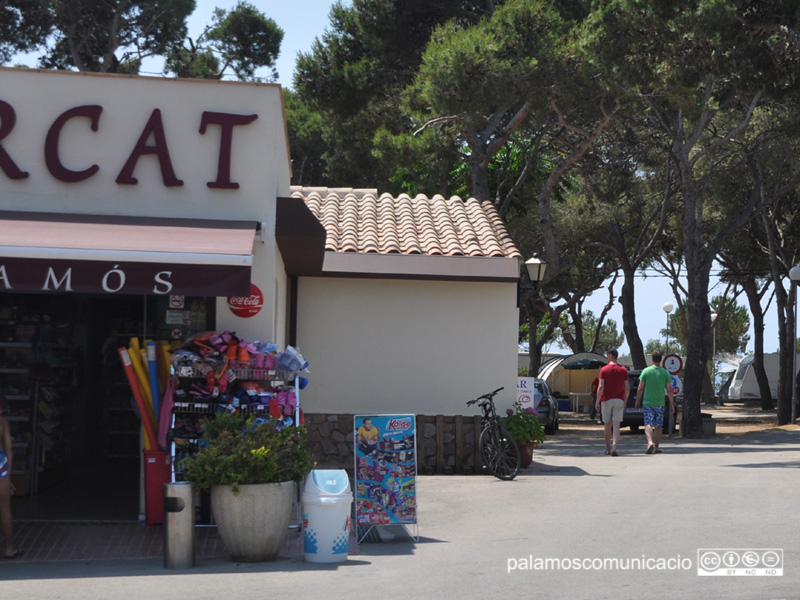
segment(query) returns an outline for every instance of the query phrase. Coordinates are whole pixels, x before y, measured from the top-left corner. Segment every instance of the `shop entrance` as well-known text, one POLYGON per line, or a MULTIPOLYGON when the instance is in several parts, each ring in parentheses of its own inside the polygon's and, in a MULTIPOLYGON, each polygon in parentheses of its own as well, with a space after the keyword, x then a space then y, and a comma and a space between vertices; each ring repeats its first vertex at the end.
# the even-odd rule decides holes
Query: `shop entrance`
MULTIPOLYGON (((168 299, 152 296, 5 294, 0 295, 0 391, 6 396, 14 441, 14 483, 18 491, 11 504, 15 520, 139 520, 141 503, 141 424, 116 350, 129 344, 130 338, 159 339, 180 325, 170 323, 168 299)), ((202 311, 202 322, 194 325, 205 328, 206 311, 202 311)))

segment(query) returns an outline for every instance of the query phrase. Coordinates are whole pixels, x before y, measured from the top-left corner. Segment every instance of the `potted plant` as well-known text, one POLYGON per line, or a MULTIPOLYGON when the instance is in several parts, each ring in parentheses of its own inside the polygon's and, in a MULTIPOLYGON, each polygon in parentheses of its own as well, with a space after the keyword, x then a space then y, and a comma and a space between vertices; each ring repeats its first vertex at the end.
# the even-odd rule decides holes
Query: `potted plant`
POLYGON ((307 445, 305 428, 284 425, 280 420, 259 418, 241 414, 221 413, 206 423, 206 444, 196 454, 182 461, 184 478, 203 489, 211 489, 211 506, 215 521, 226 549, 234 560, 250 562, 272 560, 276 558, 286 536, 290 519, 296 483, 302 480, 314 466, 311 452, 307 445))
POLYGON ((520 454, 521 466, 526 467, 531 464, 534 448, 545 440, 545 428, 538 419, 536 410, 531 407, 523 407, 516 401, 513 409, 507 409, 506 426, 511 436, 519 448, 520 454))

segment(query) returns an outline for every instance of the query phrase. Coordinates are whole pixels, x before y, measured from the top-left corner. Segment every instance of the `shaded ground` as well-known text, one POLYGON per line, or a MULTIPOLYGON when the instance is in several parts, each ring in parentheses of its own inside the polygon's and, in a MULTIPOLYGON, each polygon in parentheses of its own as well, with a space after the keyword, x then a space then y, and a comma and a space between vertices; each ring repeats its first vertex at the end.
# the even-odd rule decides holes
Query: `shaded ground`
MULTIPOLYGON (((739 435, 754 432, 761 432, 800 429, 800 425, 791 425, 777 426, 776 411, 764 412, 757 406, 739 403, 729 403, 724 406, 703 406, 701 410, 705 413, 710 413, 716 424, 716 436, 709 436, 710 439, 733 435, 739 435)), ((562 423, 558 435, 566 435, 602 439, 603 427, 599 421, 593 422, 585 415, 575 415, 566 411, 562 417, 562 423)), ((643 429, 632 431, 626 428, 622 432, 623 439, 629 436, 644 436, 643 429)), ((678 431, 672 436, 673 440, 682 439, 678 431)))

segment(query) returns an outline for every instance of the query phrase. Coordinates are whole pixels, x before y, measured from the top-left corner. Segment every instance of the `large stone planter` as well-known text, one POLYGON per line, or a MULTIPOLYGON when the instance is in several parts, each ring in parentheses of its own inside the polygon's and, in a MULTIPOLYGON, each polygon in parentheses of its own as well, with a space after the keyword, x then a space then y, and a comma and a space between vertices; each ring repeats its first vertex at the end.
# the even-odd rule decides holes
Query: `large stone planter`
POLYGON ((212 512, 221 538, 227 551, 233 560, 244 562, 259 562, 275 560, 283 544, 288 530, 295 488, 295 483, 290 481, 281 483, 239 485, 239 495, 234 495, 231 486, 212 486, 211 491, 211 500, 212 512))

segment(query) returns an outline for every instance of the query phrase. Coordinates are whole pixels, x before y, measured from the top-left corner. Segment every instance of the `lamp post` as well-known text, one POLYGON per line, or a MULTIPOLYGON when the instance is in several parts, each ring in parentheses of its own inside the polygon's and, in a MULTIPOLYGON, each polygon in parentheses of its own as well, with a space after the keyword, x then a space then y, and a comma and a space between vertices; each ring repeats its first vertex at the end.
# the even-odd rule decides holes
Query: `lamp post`
POLYGON ((666 314, 667 318, 666 321, 666 338, 665 351, 665 355, 668 354, 669 350, 668 346, 669 342, 669 315, 674 308, 673 304, 670 302, 665 302, 662 308, 666 314))
POLYGON ((547 267, 547 263, 543 262, 535 253, 532 258, 529 259, 524 263, 530 280, 534 285, 534 290, 537 290, 540 282, 544 280, 545 271, 547 267))
POLYGON ((794 336, 792 340, 793 366, 791 379, 792 391, 792 399, 791 422, 793 425, 796 421, 797 409, 797 383, 796 381, 797 367, 797 306, 798 302, 797 297, 797 285, 800 280, 800 266, 796 265, 789 270, 789 276, 793 286, 794 336))
MULTIPOLYGON (((533 291, 528 298, 531 298, 539 289, 540 282, 544 280, 547 264, 539 258, 538 254, 535 254, 525 262, 526 271, 533 287, 533 291)), ((532 367, 534 363, 533 342, 534 338, 533 320, 534 309, 530 306, 529 321, 529 373, 532 377, 534 375, 532 367)))

